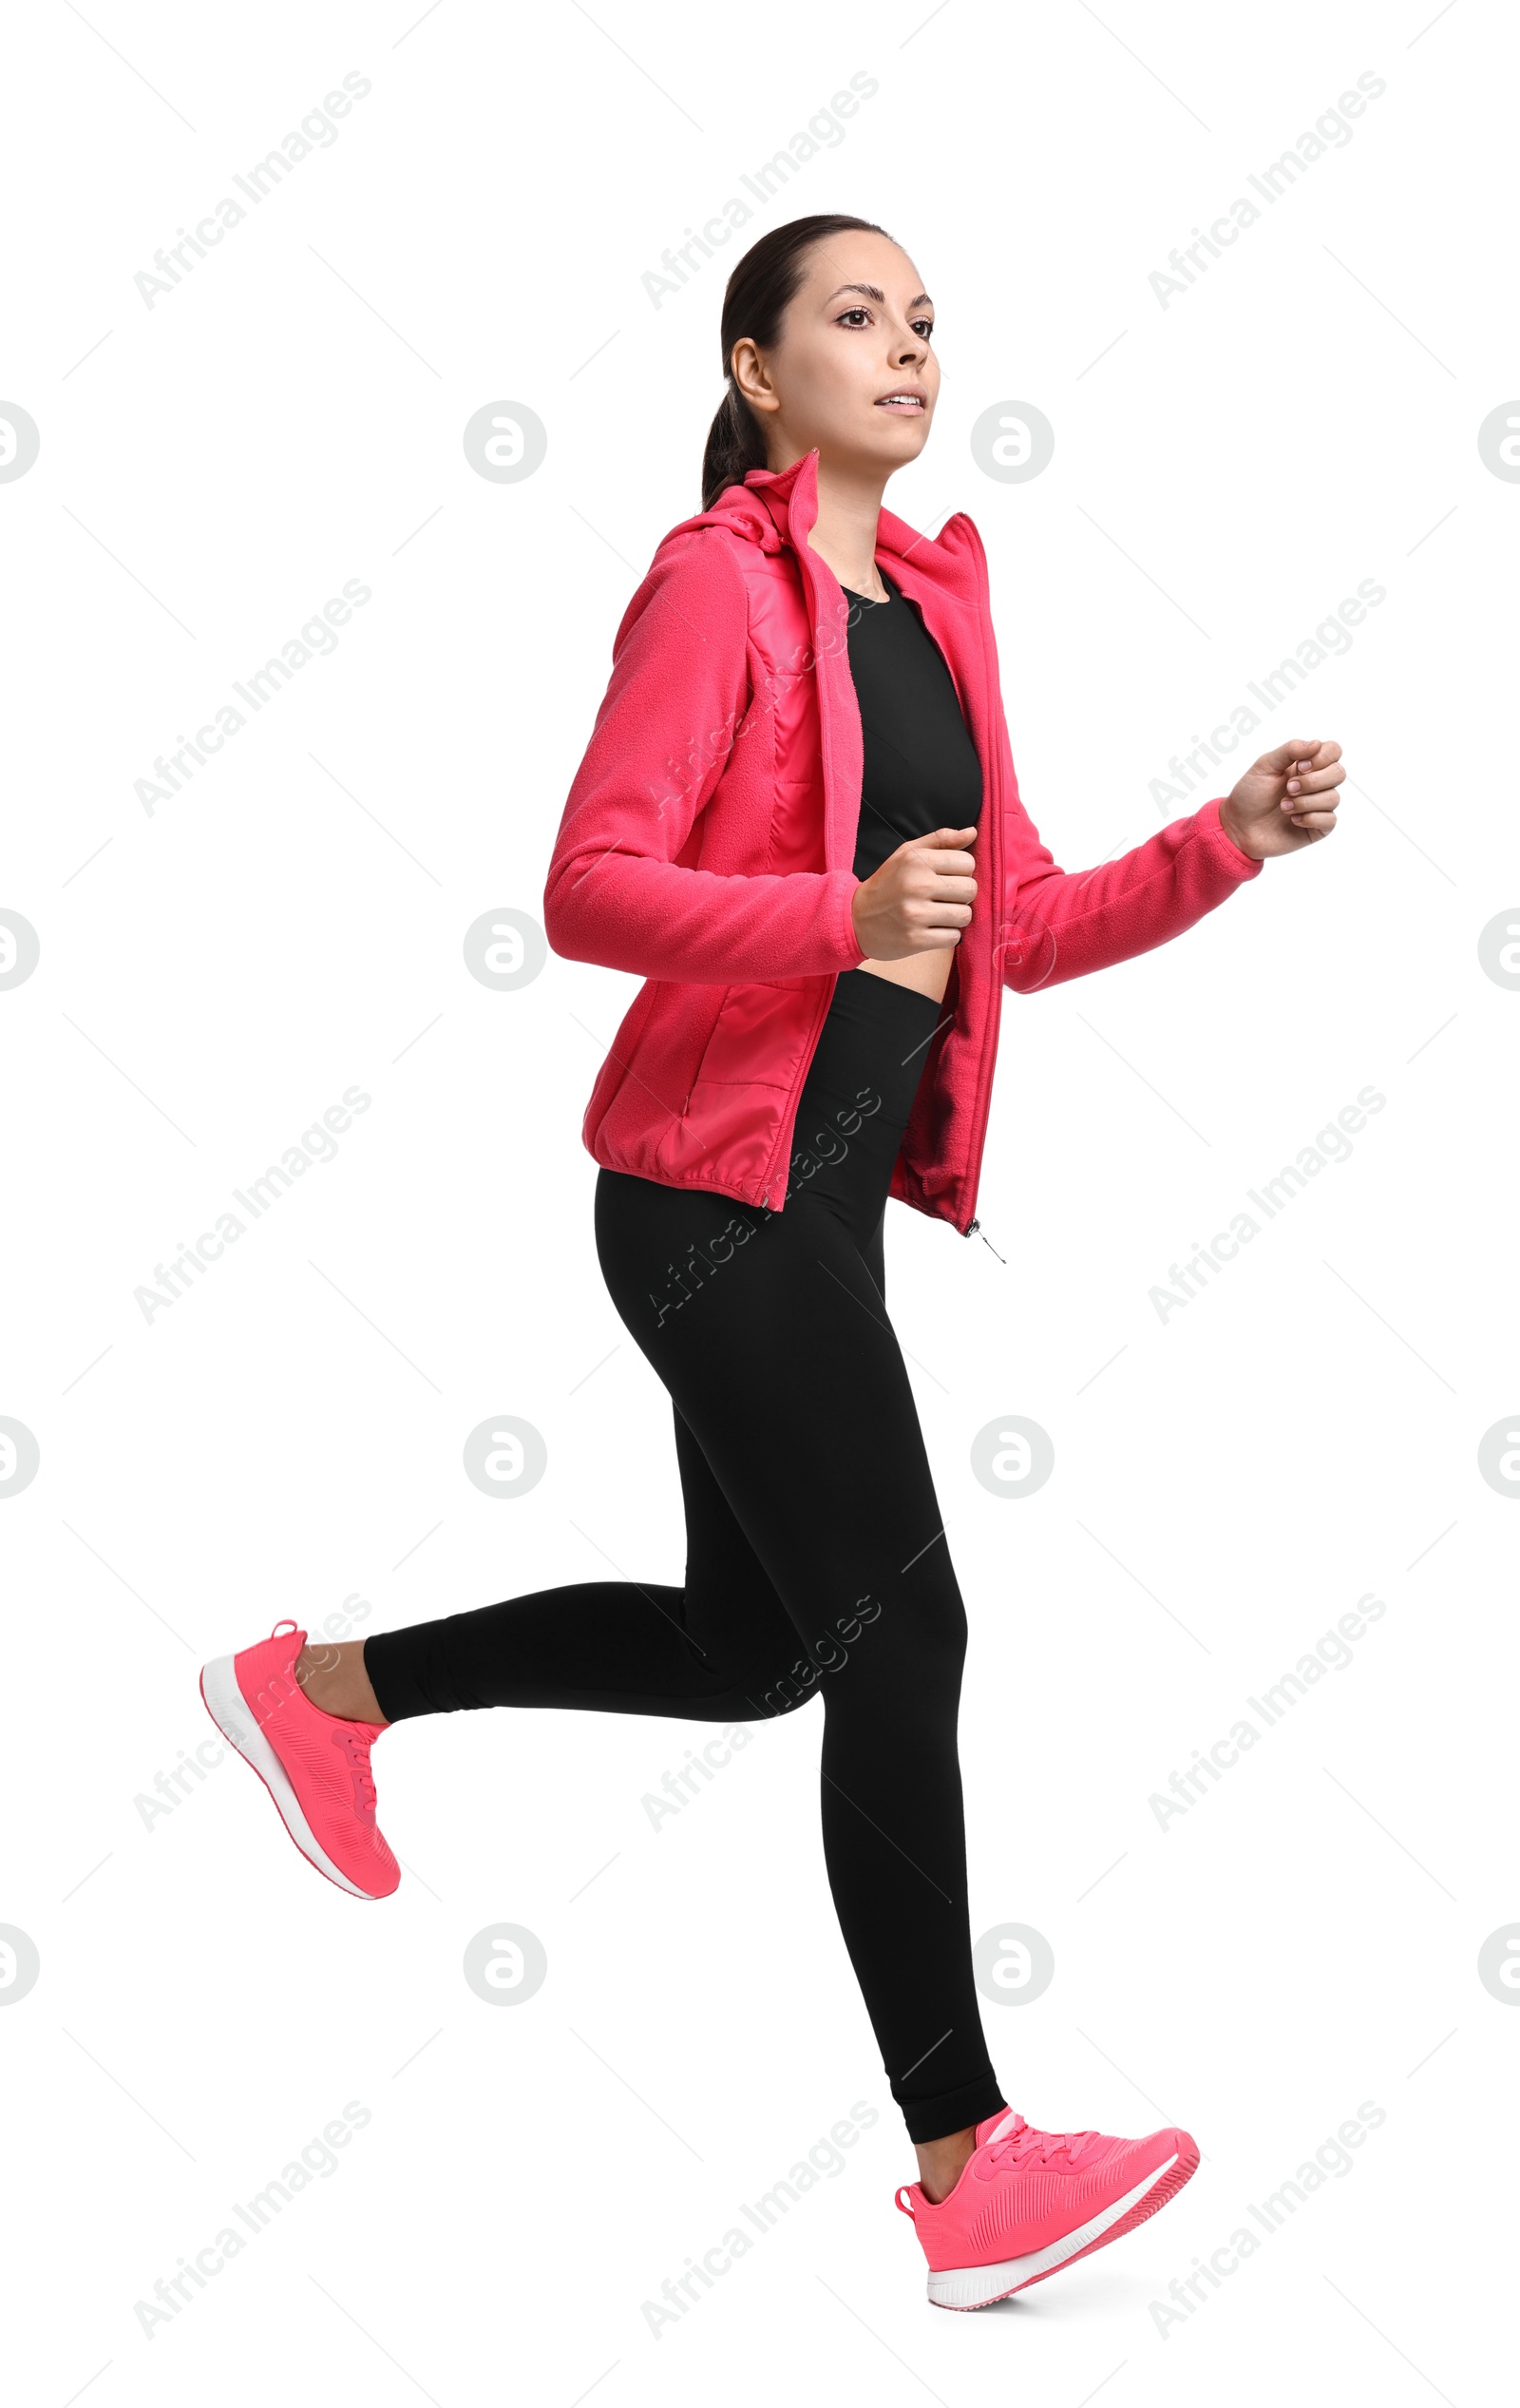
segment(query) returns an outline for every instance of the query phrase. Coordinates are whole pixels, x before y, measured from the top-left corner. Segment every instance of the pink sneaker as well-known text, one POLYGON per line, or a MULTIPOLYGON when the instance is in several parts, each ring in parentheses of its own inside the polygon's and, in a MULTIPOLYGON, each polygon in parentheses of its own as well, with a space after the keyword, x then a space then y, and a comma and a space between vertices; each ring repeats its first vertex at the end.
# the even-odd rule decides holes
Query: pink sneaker
POLYGON ((314 1706, 295 1678, 294 1666, 308 1635, 292 1621, 279 1622, 269 1639, 202 1668, 200 1694, 218 1729, 264 1782, 293 1839, 309 1861, 338 1886, 355 1897, 377 1899, 395 1891, 400 1867, 376 1825, 376 1795, 370 1767, 370 1744, 388 1725, 335 1717, 314 1706))
POLYGON ((928 2263, 927 2295, 930 2303, 950 2309, 974 2309, 1012 2295, 1122 2236, 1160 2208, 1196 2170, 1200 2153, 1190 2134, 1171 2127, 1132 2141, 1092 2132, 1052 2133, 1036 2131, 1016 2112, 1005 2110, 977 2125, 977 2148, 951 2194, 938 2206, 928 2201, 920 2183, 900 2187, 895 2204, 913 2219, 928 2263))

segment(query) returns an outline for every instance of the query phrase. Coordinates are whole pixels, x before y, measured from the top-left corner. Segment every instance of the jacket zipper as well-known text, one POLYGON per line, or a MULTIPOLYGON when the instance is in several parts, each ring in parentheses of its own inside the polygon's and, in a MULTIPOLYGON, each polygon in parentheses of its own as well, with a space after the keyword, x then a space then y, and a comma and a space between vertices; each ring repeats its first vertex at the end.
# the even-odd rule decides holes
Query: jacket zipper
MULTIPOLYGON (((803 540, 800 544, 792 528, 792 508, 795 496, 795 479, 787 498, 787 530, 785 539, 795 562, 802 589, 808 630, 819 715, 820 766, 824 784, 826 868, 828 864, 828 839, 835 784, 824 679, 819 671, 817 592, 810 563, 804 563, 808 529, 802 530, 803 540)), ((790 1186, 790 1158, 798 1109, 840 975, 832 972, 786 1110, 783 1145, 766 1190, 767 1201, 779 1173, 781 1193, 775 1210, 783 1210, 790 1186)))
MULTIPOLYGON (((1002 883, 1000 767, 994 732, 993 685, 987 655, 986 631, 990 606, 990 587, 984 548, 972 522, 959 511, 940 532, 940 541, 951 524, 961 522, 972 541, 978 580, 978 627, 986 722, 990 734, 987 786, 996 790, 992 814, 998 831, 993 841, 995 887, 1002 883)), ((787 500, 787 542, 796 563, 806 602, 819 703, 821 769, 825 787, 826 862, 835 780, 824 680, 819 675, 817 590, 810 563, 805 563, 807 528, 800 545, 790 524, 795 484, 787 500)), ((1000 1014, 1000 980, 995 976, 991 982, 987 1029, 983 1042, 974 1102, 975 1154, 968 1162, 962 1184, 974 1194, 978 1184, 989 1110, 989 1092, 1000 1014)), ((776 1210, 782 1209, 789 1184, 789 1158, 796 1114, 839 975, 834 972, 788 1102, 784 1148, 777 1164, 784 1189, 776 1210)), ((980 1233, 996 1255, 975 1217, 961 1234, 980 1233)), ((1003 897, 998 893, 996 908, 1000 922, 1003 897)), ((957 1226, 949 1214, 936 1214, 957 1226)), ((991 951, 996 961, 996 929, 991 951)))
MULTIPOLYGON (((987 653, 987 630, 990 615, 990 587, 984 548, 974 524, 962 513, 956 513, 972 542, 978 581, 978 634, 981 651, 984 708, 989 735, 987 813, 997 831, 992 843, 996 915, 991 951, 993 974, 973 1118, 974 1155, 967 1164, 965 1186, 974 1198, 979 1184, 990 1107, 990 1091, 996 1058, 1001 1005, 1001 979, 997 967, 997 930, 1002 920, 1005 899, 1003 886, 1000 762, 996 737, 995 687, 987 653)), ((979 1219, 973 1218, 964 1233, 968 1236, 980 1230, 979 1219)))
MULTIPOLYGON (((962 512, 956 512, 940 530, 940 541, 959 523, 969 538, 978 577, 978 639, 980 649, 983 707, 989 740, 984 787, 984 822, 996 830, 989 846, 995 917, 989 955, 994 973, 991 979, 986 1026, 978 1068, 973 1111, 974 1141, 962 1177, 962 1193, 975 1197, 978 1186, 990 1107, 990 1090, 996 1060, 1001 1003, 1001 978, 996 969, 998 930, 1003 915, 1003 886, 1000 763, 996 730, 996 684, 988 657, 987 633, 990 617, 990 586, 984 548, 974 524, 962 512)), ((967 1236, 979 1232, 979 1221, 975 1218, 960 1233, 967 1236)), ((959 1227, 949 1214, 940 1215, 959 1227)))

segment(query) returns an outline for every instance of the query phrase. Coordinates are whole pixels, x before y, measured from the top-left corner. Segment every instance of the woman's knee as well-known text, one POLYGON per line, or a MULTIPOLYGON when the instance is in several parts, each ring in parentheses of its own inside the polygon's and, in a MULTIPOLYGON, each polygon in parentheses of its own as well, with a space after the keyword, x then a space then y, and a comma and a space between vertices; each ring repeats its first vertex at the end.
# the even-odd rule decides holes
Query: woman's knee
POLYGON ((882 1683, 898 1688, 919 1684, 937 1693, 959 1688, 967 1652, 968 1623, 962 1596, 953 1572, 946 1567, 897 1583, 884 1594, 861 1598, 842 1629, 835 1659, 840 1667, 853 1663, 865 1677, 863 1686, 882 1683))

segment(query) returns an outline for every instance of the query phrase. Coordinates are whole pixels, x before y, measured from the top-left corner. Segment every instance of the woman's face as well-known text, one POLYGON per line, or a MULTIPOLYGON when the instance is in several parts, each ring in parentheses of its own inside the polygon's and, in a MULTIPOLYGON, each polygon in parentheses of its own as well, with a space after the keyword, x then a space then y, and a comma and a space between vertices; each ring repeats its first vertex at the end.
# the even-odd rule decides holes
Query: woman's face
POLYGON ((883 476, 918 457, 925 443, 939 389, 940 367, 931 345, 935 313, 913 263, 895 242, 879 234, 852 232, 824 238, 808 253, 804 279, 787 311, 778 343, 762 353, 748 337, 734 347, 732 367, 740 391, 766 430, 770 467, 780 471, 815 448, 829 468, 883 476))

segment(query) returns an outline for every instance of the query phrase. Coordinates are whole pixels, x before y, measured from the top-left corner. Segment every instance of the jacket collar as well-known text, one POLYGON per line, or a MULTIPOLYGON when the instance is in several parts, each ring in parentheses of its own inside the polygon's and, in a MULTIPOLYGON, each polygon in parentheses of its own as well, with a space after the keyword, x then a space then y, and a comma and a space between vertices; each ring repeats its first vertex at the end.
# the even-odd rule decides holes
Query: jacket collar
MULTIPOLYGON (((765 554, 801 550, 817 518, 817 452, 813 449, 781 472, 750 469, 742 484, 725 488, 710 508, 671 530, 672 535, 708 526, 719 526, 754 544, 765 554)), ((954 513, 938 537, 927 537, 884 507, 879 518, 877 552, 900 583, 902 569, 959 600, 974 603, 978 598, 978 562, 979 538, 965 513, 954 513)))

